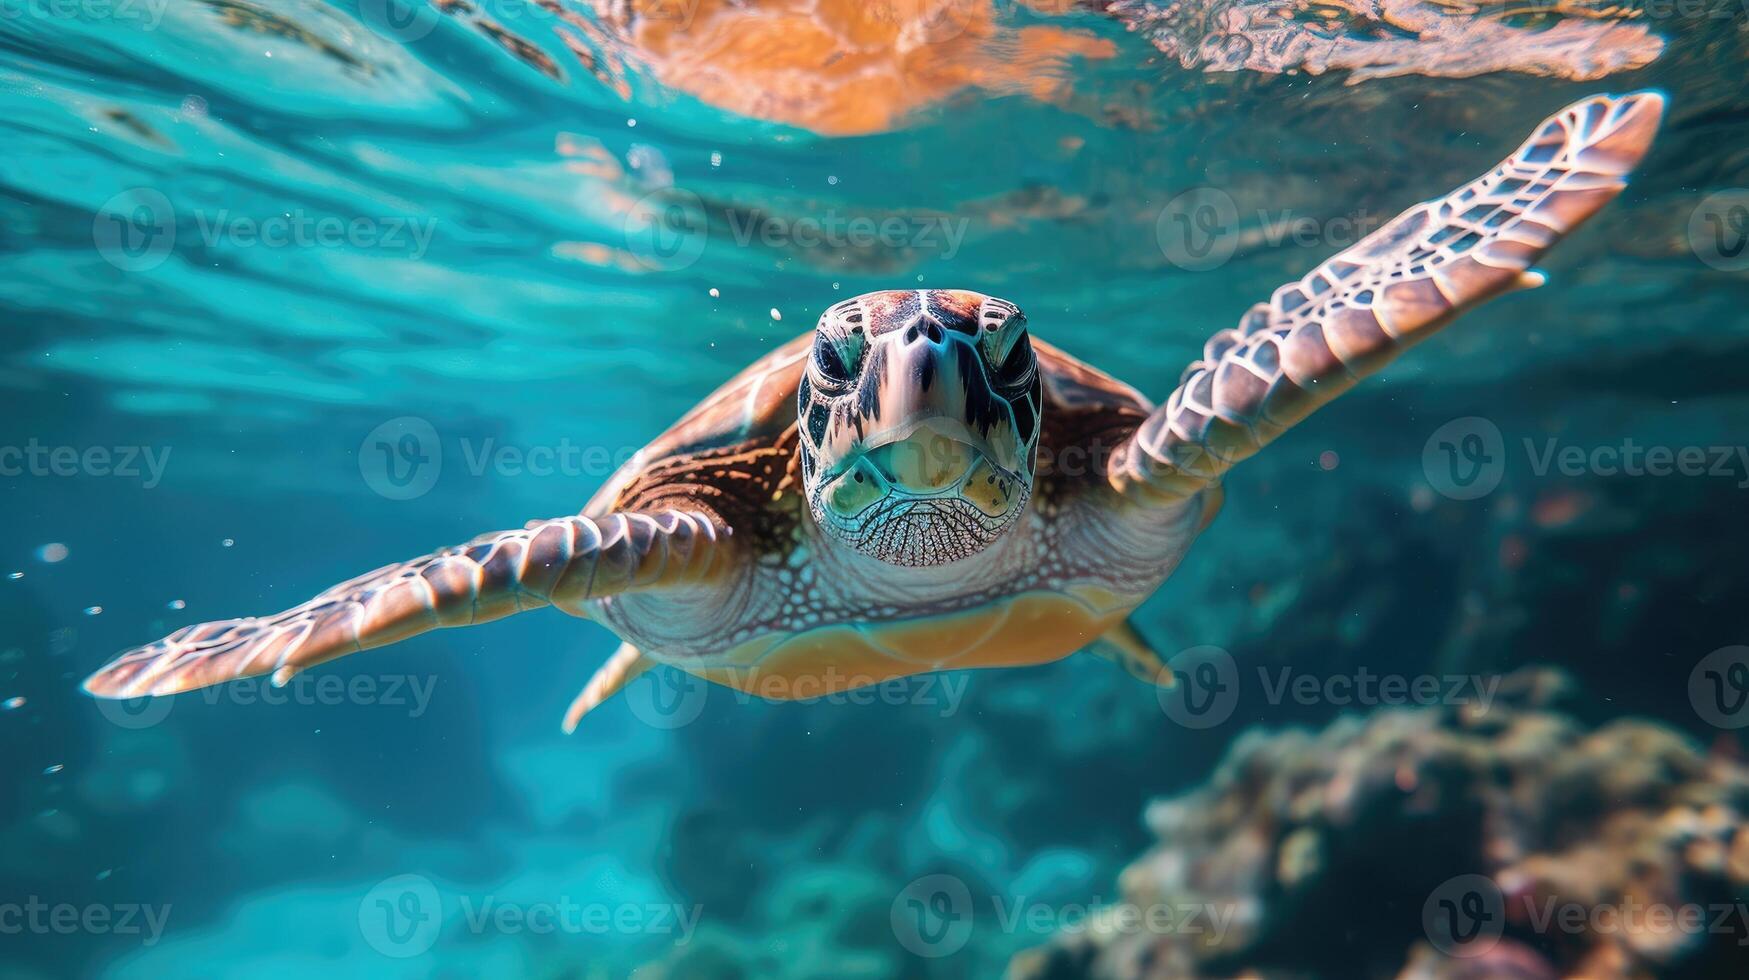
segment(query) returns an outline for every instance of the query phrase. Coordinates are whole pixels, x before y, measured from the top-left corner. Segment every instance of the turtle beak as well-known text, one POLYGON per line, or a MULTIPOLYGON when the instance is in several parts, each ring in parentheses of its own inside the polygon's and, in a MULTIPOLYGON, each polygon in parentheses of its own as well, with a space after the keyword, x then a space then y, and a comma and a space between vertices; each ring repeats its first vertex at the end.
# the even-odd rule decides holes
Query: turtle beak
POLYGON ((865 458, 890 486, 912 494, 925 495, 938 493, 958 485, 969 471, 985 454, 978 448, 958 420, 935 417, 923 421, 906 437, 884 444, 866 453, 865 458))

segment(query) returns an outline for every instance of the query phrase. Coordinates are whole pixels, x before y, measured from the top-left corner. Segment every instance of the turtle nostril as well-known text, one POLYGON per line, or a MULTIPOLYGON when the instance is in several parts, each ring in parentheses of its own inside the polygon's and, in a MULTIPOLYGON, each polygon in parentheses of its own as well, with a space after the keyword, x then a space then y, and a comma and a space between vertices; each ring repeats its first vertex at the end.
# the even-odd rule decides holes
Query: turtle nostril
POLYGON ((927 320, 912 324, 907 330, 904 339, 907 345, 916 343, 921 339, 926 339, 930 344, 939 345, 943 342, 944 335, 940 326, 927 320))

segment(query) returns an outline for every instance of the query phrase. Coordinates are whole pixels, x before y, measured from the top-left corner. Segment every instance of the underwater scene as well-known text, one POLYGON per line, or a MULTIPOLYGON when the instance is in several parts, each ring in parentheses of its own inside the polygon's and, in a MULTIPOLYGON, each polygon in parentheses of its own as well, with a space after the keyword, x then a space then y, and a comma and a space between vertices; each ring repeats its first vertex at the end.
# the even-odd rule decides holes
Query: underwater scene
POLYGON ((1728 0, 0 0, 0 978, 573 978, 577 980, 1722 978, 1749 975, 1749 6, 1728 0))

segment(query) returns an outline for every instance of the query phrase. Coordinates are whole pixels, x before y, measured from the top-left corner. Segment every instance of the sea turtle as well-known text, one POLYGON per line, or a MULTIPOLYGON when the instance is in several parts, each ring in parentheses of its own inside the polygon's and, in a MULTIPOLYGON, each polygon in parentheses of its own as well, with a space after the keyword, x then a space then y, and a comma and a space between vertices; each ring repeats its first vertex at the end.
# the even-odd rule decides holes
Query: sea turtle
POLYGON ((935 289, 879 291, 831 305, 814 330, 771 353, 720 388, 613 477, 579 515, 540 521, 362 575, 279 615, 199 624, 124 654, 84 683, 93 695, 116 698, 166 694, 268 673, 279 684, 306 667, 443 626, 469 626, 547 605, 605 624, 625 642, 576 698, 565 727, 656 662, 771 699, 811 697, 932 670, 1046 663, 1091 646, 1144 678, 1168 683, 1171 675, 1126 624, 1126 617, 1162 583, 1219 507, 1223 472, 1468 308, 1505 291, 1541 284, 1532 262, 1616 195, 1650 145, 1663 109, 1657 93, 1591 97, 1558 112, 1497 169, 1444 197, 1416 206, 1247 312, 1237 327, 1217 333, 1160 408, 1123 383, 1033 338, 1016 305, 972 291, 935 289))

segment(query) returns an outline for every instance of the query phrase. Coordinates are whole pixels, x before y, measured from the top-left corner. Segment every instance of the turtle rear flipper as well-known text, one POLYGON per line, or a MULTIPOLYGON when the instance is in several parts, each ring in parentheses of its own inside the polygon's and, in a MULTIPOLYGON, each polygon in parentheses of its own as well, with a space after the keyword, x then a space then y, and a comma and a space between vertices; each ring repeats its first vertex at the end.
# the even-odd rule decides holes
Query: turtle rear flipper
POLYGON ((613 655, 597 669, 569 707, 562 723, 562 730, 567 734, 573 734, 584 715, 613 696, 656 664, 629 643, 622 643, 613 655))
POLYGON ((437 628, 479 624, 550 604, 580 616, 585 601, 630 591, 707 582, 720 571, 728 528, 696 510, 652 513, 613 513, 598 519, 578 515, 535 523, 523 529, 483 535, 470 543, 383 568, 333 587, 303 604, 274 616, 217 621, 184 628, 157 642, 126 652, 84 681, 85 690, 96 697, 119 698, 172 694, 240 678, 268 674, 281 686, 300 670, 344 655, 385 645, 437 628))
POLYGON ((1088 652, 1120 667, 1133 678, 1162 687, 1173 687, 1176 678, 1170 667, 1141 635, 1131 620, 1126 619, 1115 625, 1087 648, 1088 652))
POLYGON ((1167 401, 1113 454, 1108 473, 1114 487, 1134 499, 1155 504, 1182 501, 1215 484, 1224 472, 1466 310, 1509 290, 1540 285, 1543 277, 1530 268, 1546 251, 1621 192, 1626 174, 1647 154, 1665 104, 1658 93, 1642 92, 1621 97, 1599 96, 1580 101, 1549 118, 1528 141, 1490 173, 1439 199, 1418 205, 1249 311, 1237 327, 1215 334, 1167 401))

